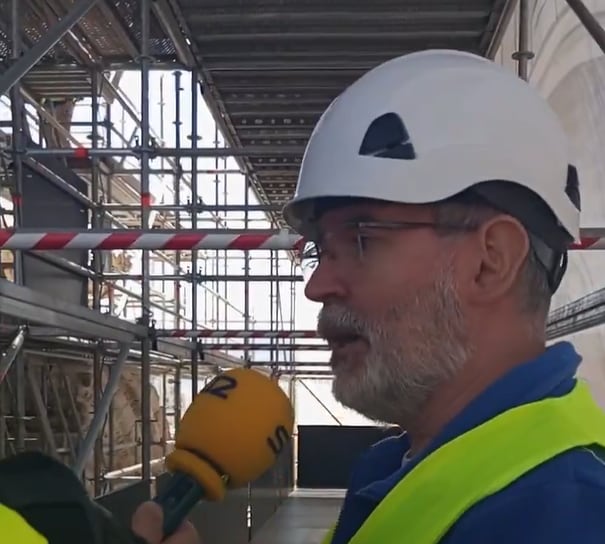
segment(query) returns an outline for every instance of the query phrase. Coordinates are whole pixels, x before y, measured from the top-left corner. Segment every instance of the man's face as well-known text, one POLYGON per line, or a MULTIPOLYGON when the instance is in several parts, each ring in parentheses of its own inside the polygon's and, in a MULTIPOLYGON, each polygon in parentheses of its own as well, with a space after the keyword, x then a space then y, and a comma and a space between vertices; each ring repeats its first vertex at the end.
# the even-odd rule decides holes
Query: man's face
POLYGON ((327 339, 332 350, 331 364, 334 372, 333 393, 341 403, 375 420, 400 424, 417 414, 432 391, 457 372, 468 358, 469 348, 464 317, 457 291, 451 257, 455 245, 451 238, 441 237, 431 227, 400 229, 365 228, 348 228, 344 226, 352 222, 433 222, 431 211, 423 207, 366 203, 327 211, 319 222, 319 232, 324 234, 322 257, 306 288, 306 297, 324 304, 318 319, 318 332, 327 339))

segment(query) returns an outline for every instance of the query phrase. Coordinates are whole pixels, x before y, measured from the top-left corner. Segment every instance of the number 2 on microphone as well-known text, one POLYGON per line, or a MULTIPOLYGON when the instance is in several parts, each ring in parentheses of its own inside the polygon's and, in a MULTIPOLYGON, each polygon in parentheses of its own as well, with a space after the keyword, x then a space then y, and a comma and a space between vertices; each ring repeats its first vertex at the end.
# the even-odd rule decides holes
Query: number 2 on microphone
POLYGON ((220 375, 209 382, 204 388, 201 392, 207 393, 213 395, 222 399, 227 399, 227 392, 235 389, 237 385, 236 379, 230 376, 220 375))

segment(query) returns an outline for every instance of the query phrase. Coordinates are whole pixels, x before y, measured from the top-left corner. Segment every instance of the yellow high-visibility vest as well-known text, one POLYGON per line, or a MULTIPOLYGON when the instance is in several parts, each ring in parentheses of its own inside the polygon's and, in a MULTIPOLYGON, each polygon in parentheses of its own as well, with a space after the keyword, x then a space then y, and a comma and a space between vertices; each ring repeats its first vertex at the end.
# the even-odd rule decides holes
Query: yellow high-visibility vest
POLYGON ((47 540, 28 524, 26 520, 17 512, 1 504, 0 505, 0 544, 48 544, 47 540))
MULTIPOLYGON (((410 471, 377 506, 348 544, 399 544, 403 541, 418 544, 437 544, 464 513, 477 503, 503 489, 534 468, 558 455, 574 448, 597 445, 605 447, 605 414, 595 402, 586 384, 579 382, 569 394, 556 398, 550 398, 513 408, 448 442, 429 455, 410 471)), ((323 540, 323 544, 331 544, 334 531, 334 527, 323 540)))

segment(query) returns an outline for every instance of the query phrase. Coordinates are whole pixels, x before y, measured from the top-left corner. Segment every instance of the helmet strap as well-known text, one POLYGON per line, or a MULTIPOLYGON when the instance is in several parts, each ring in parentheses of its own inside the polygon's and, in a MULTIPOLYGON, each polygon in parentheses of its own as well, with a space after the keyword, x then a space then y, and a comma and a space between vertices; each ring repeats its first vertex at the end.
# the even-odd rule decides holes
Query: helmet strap
POLYGON ((559 287, 568 265, 568 256, 567 251, 557 251, 548 246, 540 239, 533 234, 529 233, 531 248, 546 271, 548 284, 553 295, 559 287))

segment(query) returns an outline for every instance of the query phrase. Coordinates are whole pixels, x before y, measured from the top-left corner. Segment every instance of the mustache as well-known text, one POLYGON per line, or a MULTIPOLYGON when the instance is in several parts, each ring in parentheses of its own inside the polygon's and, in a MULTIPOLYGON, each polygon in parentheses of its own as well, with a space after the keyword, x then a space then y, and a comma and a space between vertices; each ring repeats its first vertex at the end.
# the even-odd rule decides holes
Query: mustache
POLYGON ((325 339, 348 336, 356 336, 367 337, 371 328, 365 320, 350 310, 342 306, 330 305, 332 306, 324 306, 319 312, 317 324, 317 331, 320 336, 325 339))

